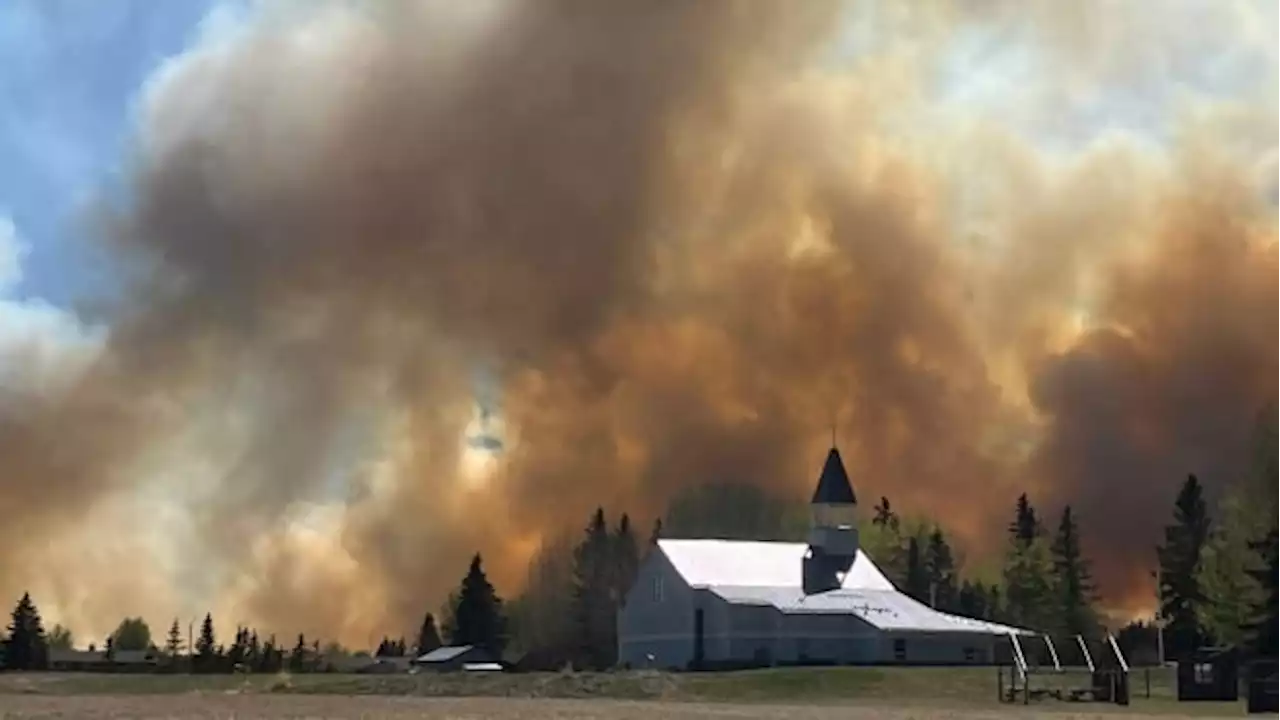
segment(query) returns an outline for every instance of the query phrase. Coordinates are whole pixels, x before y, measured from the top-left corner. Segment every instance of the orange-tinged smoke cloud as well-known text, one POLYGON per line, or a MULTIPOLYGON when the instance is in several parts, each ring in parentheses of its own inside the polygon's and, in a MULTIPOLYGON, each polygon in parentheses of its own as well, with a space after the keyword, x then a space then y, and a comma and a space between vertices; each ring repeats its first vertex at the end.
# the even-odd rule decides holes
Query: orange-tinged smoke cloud
MULTIPOLYGON (((216 617, 364 643, 388 630, 407 629, 440 601, 478 549, 503 590, 515 591, 537 542, 581 523, 598 503, 650 518, 688 484, 727 480, 759 484, 800 499, 813 480, 834 415, 859 492, 936 516, 974 555, 997 548, 1013 498, 1025 489, 1047 509, 1071 502, 1082 520, 1103 593, 1116 605, 1141 603, 1146 564, 1178 482, 1191 471, 1220 486, 1246 470, 1250 422, 1276 390, 1276 210, 1257 186, 1255 144, 1274 153, 1275 84, 1236 103, 1192 103, 1173 143, 1154 149, 1119 134, 1054 154, 990 116, 938 101, 932 92, 947 36, 998 23, 1036 37, 1055 21, 1037 6, 921 4, 907 26, 891 7, 879 14, 828 3, 565 2, 310 6, 272 12, 176 61, 152 86, 143 110, 128 202, 105 211, 101 232, 132 281, 98 362, 65 391, 6 413, 0 427, 3 588, 32 587, 73 623, 105 632, 125 612, 161 619, 213 608, 216 617), (493 467, 477 470, 458 439, 474 416, 474 371, 491 366, 501 393, 506 449, 493 467), (111 595, 80 590, 108 571, 124 589, 111 595), (91 563, 72 551, 91 532, 98 547, 91 563)), ((1075 76, 1060 96, 1038 88, 1018 113, 1032 118, 1128 63, 1111 43, 1104 62, 1075 76)))

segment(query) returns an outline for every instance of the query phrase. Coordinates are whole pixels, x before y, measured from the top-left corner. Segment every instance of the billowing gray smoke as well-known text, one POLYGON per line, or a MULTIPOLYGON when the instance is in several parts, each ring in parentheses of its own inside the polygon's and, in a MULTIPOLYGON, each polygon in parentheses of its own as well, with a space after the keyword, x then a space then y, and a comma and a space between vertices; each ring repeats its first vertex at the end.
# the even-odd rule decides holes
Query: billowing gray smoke
MULTIPOLYGON (((126 612, 166 617, 211 607, 222 617, 366 642, 370 634, 407 625, 441 600, 477 549, 509 592, 540 539, 581 523, 598 503, 650 518, 684 485, 731 479, 801 496, 817 472, 833 415, 861 492, 937 517, 977 556, 996 547, 1014 496, 1026 488, 1043 507, 1077 506, 1105 595, 1116 604, 1140 602, 1150 553, 1178 482, 1191 471, 1220 486, 1244 470, 1252 417, 1276 392, 1276 211, 1256 187, 1252 154, 1217 147, 1223 136, 1275 148, 1275 84, 1231 105, 1195 104, 1170 151, 1110 138, 1057 158, 998 123, 932 96, 945 38, 997 23, 1025 39, 1090 20, 1046 5, 921 6, 905 27, 896 6, 853 11, 825 2, 787 4, 567 1, 284 6, 190 52, 158 78, 143 109, 128 201, 107 207, 98 228, 131 281, 98 362, 52 399, 25 400, 0 419, 1 588, 39 588, 70 622, 105 629, 126 612), (502 459, 488 462, 460 442, 473 412, 473 373, 494 367, 506 432, 502 459), (92 531, 105 556, 30 549, 92 531), (143 515, 141 496, 178 518, 143 515), (119 593, 88 592, 108 572, 119 593), (41 562, 64 569, 51 582, 41 562)), ((1062 94, 1041 92, 1020 105, 1032 120, 1123 70, 1144 79, 1122 36, 1086 53, 1106 60, 1062 74, 1062 94)))

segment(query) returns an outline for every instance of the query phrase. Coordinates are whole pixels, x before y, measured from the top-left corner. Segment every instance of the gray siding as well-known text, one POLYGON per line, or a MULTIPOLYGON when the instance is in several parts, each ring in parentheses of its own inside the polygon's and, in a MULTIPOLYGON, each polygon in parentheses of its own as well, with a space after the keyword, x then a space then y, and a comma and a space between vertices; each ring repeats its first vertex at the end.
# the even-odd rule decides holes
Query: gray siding
POLYGON ((626 666, 686 669, 694 659, 695 612, 703 611, 703 659, 709 663, 795 664, 812 663, 858 664, 991 664, 995 638, 978 634, 882 631, 856 616, 840 614, 784 614, 772 606, 731 604, 709 590, 690 588, 662 552, 651 552, 642 565, 617 619, 619 663, 626 666))
POLYGON ((675 570, 662 552, 652 551, 639 568, 636 579, 617 618, 618 660, 620 664, 635 667, 686 668, 693 659, 693 641, 695 593, 675 570), (655 583, 660 583, 661 595, 655 594, 655 583))
POLYGON ((891 664, 949 665, 971 664, 984 665, 993 663, 996 638, 988 635, 965 633, 945 633, 899 632, 888 631, 881 634, 880 651, 880 663, 891 664), (902 654, 896 652, 900 647, 902 654))

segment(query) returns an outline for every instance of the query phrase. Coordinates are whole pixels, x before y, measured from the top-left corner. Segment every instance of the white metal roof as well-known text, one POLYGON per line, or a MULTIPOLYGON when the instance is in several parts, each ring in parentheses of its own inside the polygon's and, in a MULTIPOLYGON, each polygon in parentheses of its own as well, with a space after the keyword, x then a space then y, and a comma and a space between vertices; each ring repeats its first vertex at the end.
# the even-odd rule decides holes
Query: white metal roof
POLYGON ((814 613, 853 614, 879 629, 924 632, 970 632, 986 634, 1030 633, 1023 630, 1000 624, 953 615, 935 610, 898 591, 861 549, 840 589, 806 596, 802 588, 802 561, 808 545, 797 543, 716 540, 658 540, 659 547, 681 576, 692 587, 706 589, 734 604, 771 606, 786 614, 814 613))
MULTIPOLYGON (((679 573, 691 587, 734 586, 788 588, 801 588, 803 558, 809 546, 803 543, 715 540, 699 540, 661 539, 657 544, 679 573)), ((895 590, 894 586, 862 550, 858 550, 855 560, 842 585, 844 589, 895 590)))

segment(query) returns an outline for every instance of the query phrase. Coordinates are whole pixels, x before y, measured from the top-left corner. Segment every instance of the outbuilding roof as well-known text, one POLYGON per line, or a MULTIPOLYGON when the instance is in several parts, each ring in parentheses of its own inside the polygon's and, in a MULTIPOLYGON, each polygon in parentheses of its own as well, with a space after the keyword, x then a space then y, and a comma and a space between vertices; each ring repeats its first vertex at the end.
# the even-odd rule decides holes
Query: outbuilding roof
POLYGON ((928 632, 963 632, 987 634, 1032 634, 1027 630, 937 611, 897 590, 861 548, 840 589, 806 595, 802 588, 802 562, 808 546, 803 543, 662 539, 657 546, 690 587, 708 590, 732 604, 772 607, 785 614, 851 614, 882 630, 928 632))
POLYGON ((474 646, 470 645, 462 645, 458 646, 442 646, 426 653, 418 657, 415 662, 420 663, 434 663, 447 662, 456 658, 472 650, 474 646))

